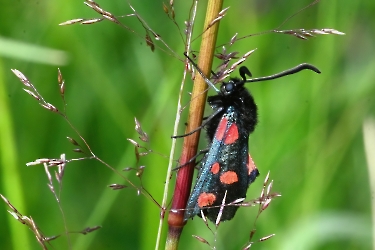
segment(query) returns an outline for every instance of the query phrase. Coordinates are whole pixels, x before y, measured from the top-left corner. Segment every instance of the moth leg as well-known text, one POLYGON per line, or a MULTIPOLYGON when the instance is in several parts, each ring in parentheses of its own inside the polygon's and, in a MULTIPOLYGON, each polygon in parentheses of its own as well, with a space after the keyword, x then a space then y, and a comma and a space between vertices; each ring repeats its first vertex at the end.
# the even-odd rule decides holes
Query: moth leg
MULTIPOLYGON (((185 163, 173 169, 173 171, 174 171, 186 166, 187 165, 195 161, 197 157, 198 158, 201 155, 207 153, 209 150, 209 148, 205 148, 207 149, 198 150, 200 151, 188 161, 185 163)), ((195 167, 196 169, 200 169, 196 167, 201 161, 203 159, 200 159, 200 160, 196 162, 196 166, 195 167)))
POLYGON ((217 115, 221 112, 223 111, 223 107, 216 109, 215 112, 205 119, 201 126, 200 126, 197 128, 186 134, 182 135, 171 136, 171 138, 175 139, 176 138, 182 138, 190 135, 200 130, 204 127, 217 115))

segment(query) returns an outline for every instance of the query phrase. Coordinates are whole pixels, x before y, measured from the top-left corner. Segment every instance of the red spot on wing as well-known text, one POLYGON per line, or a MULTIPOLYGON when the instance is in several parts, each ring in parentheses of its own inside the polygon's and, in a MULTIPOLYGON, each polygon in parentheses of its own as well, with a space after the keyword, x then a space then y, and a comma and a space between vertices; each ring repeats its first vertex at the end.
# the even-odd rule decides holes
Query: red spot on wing
POLYGON ((238 177, 236 173, 233 171, 228 171, 226 172, 225 172, 220 176, 220 180, 222 184, 228 184, 226 185, 232 184, 238 181, 238 177))
POLYGON ((248 175, 250 175, 255 169, 256 171, 256 167, 254 162, 250 154, 248 156, 247 169, 248 167, 248 175))
POLYGON ((200 194, 197 200, 198 205, 200 208, 208 206, 210 206, 214 203, 216 199, 216 195, 212 194, 214 193, 208 193, 204 192, 200 194))
POLYGON ((213 174, 217 174, 219 172, 220 168, 220 166, 218 162, 216 162, 212 165, 211 170, 211 171, 213 174))
POLYGON ((215 136, 218 141, 221 141, 222 140, 225 133, 228 121, 227 118, 223 117, 218 126, 216 131, 215 136))
POLYGON ((226 145, 231 144, 236 142, 239 137, 238 128, 236 124, 234 123, 232 123, 228 130, 226 137, 224 140, 224 142, 226 145))

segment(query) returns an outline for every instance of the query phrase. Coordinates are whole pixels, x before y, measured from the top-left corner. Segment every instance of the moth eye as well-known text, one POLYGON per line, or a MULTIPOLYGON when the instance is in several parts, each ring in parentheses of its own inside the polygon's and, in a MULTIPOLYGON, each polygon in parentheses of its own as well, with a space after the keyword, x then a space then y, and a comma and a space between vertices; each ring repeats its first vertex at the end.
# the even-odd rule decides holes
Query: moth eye
POLYGON ((222 88, 222 92, 224 95, 228 95, 232 93, 234 89, 235 88, 234 83, 233 81, 229 81, 229 82, 223 85, 222 88))
POLYGON ((229 92, 231 92, 234 88, 234 82, 230 81, 226 86, 226 90, 229 92))

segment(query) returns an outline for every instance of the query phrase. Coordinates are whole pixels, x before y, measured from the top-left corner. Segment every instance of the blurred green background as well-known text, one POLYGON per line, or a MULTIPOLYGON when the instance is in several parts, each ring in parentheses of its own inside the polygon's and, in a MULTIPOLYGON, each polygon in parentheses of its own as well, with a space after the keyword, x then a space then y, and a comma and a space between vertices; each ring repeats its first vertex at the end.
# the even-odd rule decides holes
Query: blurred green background
MULTIPOLYGON (((364 144, 363 125, 366 119, 374 118, 375 98, 375 49, 374 42, 375 20, 375 2, 370 0, 352 1, 331 1, 325 0, 293 17, 282 29, 306 28, 334 28, 347 34, 345 36, 325 35, 304 41, 288 35, 272 34, 252 37, 238 42, 230 49, 241 54, 255 48, 259 49, 244 63, 256 77, 272 74, 304 62, 312 63, 322 71, 321 75, 305 72, 273 81, 253 84, 248 86, 258 104, 260 123, 250 139, 250 151, 262 175, 248 190, 248 198, 258 198, 265 175, 269 170, 274 181, 273 190, 281 193, 282 197, 274 200, 257 222, 255 239, 271 234, 277 234, 274 238, 254 245, 253 249, 372 249, 372 207, 373 195, 364 144)), ((125 138, 137 138, 134 128, 134 117, 138 118, 151 139, 150 148, 165 155, 169 154, 177 100, 184 64, 159 49, 152 53, 143 40, 144 30, 135 18, 123 18, 123 23, 134 29, 139 36, 107 21, 91 25, 57 26, 62 22, 76 18, 100 17, 80 1, 21 0, 17 1, 1 0, 0 16, 0 192, 23 214, 32 217, 46 236, 64 233, 63 218, 53 196, 46 185, 48 181, 42 166, 25 167, 25 163, 40 158, 58 158, 61 153, 67 153, 67 158, 76 158, 82 156, 71 151, 73 147, 65 138, 69 136, 78 139, 72 130, 62 118, 42 108, 22 90, 22 85, 9 69, 15 68, 23 72, 35 85, 47 101, 62 109, 57 82, 57 67, 61 68, 66 84, 67 112, 70 120, 87 140, 96 155, 117 169, 136 165, 133 147, 125 138)), ((124 183, 123 179, 98 162, 88 160, 68 164, 64 178, 61 200, 69 231, 79 231, 88 226, 102 225, 103 229, 87 235, 71 234, 72 249, 154 249, 159 217, 159 207, 133 189, 113 191, 105 186, 114 183, 124 183)), ((240 36, 272 29, 311 1, 224 1, 224 7, 232 6, 220 25, 218 45, 226 42, 237 32, 240 36)), ((147 0, 132 2, 137 11, 177 54, 182 55, 184 48, 178 30, 163 12, 162 1, 147 0)), ((233 220, 220 225, 216 243, 217 249, 239 249, 246 244, 256 215, 257 208, 241 208, 233 220)), ((39 249, 32 232, 9 215, 5 203, 0 202, 0 249, 39 249)), ((157 201, 161 203, 168 158, 153 154, 142 158, 139 164, 147 166, 141 181, 157 201)), ((184 228, 179 249, 209 249, 205 245, 192 238, 192 234, 199 235, 214 244, 214 237, 198 217, 184 228)), ((101 7, 117 15, 131 14, 127 1, 100 1, 101 7)), ((190 7, 190 1, 175 1, 176 18, 182 30, 190 7)), ((54 249, 69 249, 66 237, 62 236, 52 243, 54 249)), ((205 6, 203 2, 199 6, 196 35, 201 29, 205 6)), ((139 180, 130 172, 124 174, 139 185, 139 180)), ((367 158, 374 157, 374 148, 368 150, 367 158)), ((193 49, 199 50, 198 41, 193 44, 193 49)), ((189 81, 186 92, 192 89, 189 81)), ((202 139, 201 148, 207 143, 202 139)))

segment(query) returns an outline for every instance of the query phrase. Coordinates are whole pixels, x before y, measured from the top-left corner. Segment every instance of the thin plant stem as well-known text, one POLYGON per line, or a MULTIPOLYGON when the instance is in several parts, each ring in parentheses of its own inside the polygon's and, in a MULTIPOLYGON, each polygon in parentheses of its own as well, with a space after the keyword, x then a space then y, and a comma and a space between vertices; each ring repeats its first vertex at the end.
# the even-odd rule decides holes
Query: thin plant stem
MULTIPOLYGON (((168 192, 170 181, 170 177, 172 173, 173 168, 173 164, 175 163, 174 157, 176 144, 176 139, 173 139, 172 142, 169 160, 165 183, 163 198, 161 206, 161 213, 162 213, 160 217, 155 249, 159 249, 160 242, 163 224, 164 218, 165 209, 167 205, 168 197, 168 192)), ((186 80, 187 73, 186 66, 185 68, 178 99, 176 117, 174 127, 173 134, 177 134, 180 122, 181 116, 182 98, 184 91, 184 84, 186 80)), ((191 16, 189 21, 192 26, 195 21, 198 1, 194 1, 191 11, 191 16)), ((191 26, 186 38, 186 45, 185 50, 190 52, 190 47, 192 36, 192 28, 191 26)))
MULTIPOLYGON (((184 210, 190 191, 194 168, 194 162, 179 169, 178 172, 171 210, 168 216, 168 225, 169 225, 165 249, 171 250, 173 249, 177 249, 180 236, 185 223, 184 218, 184 210)), ((203 115, 207 93, 206 91, 207 86, 204 80, 201 76, 196 76, 192 93, 187 125, 186 131, 187 133, 199 127, 202 122, 203 115)), ((217 36, 219 26, 219 22, 217 22, 202 34, 202 41, 199 53, 198 65, 205 75, 209 75, 211 71, 214 52, 217 36)), ((200 134, 198 130, 197 132, 184 138, 183 149, 180 159, 180 164, 184 164, 196 155, 199 137, 200 134)), ((211 23, 219 14, 222 9, 223 0, 209 0, 207 5, 206 16, 204 26, 204 31, 211 23)))

